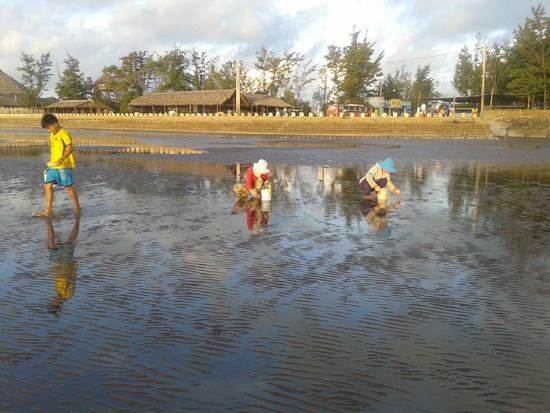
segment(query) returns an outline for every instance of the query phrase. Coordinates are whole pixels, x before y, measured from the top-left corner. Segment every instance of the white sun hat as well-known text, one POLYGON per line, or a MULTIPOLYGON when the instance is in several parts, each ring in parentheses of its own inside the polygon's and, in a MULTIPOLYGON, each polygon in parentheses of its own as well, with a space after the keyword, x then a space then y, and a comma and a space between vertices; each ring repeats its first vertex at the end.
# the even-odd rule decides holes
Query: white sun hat
POLYGON ((258 162, 253 164, 253 169, 257 176, 264 174, 268 174, 269 173, 269 169, 267 169, 268 162, 263 159, 260 159, 258 162))

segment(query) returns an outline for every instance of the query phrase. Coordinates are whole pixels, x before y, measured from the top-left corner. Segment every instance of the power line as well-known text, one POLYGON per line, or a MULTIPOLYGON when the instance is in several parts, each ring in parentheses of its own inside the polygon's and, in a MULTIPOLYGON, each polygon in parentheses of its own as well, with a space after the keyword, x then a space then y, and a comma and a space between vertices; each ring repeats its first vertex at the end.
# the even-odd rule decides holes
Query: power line
POLYGON ((412 61, 429 59, 433 58, 442 57, 453 55, 457 55, 461 53, 462 52, 450 52, 452 53, 447 53, 423 57, 406 59, 397 60, 382 62, 382 64, 396 63, 400 63, 412 61))
MULTIPOLYGON (((416 58, 402 59, 398 60, 384 61, 380 63, 382 64, 386 64, 401 63, 429 59, 443 57, 455 55, 459 55, 463 51, 459 51, 457 52, 452 52, 440 54, 421 57, 416 58)), ((243 65, 250 66, 255 66, 255 62, 242 61, 243 65)), ((472 52, 479 51, 477 50, 482 50, 482 48, 477 48, 473 47, 472 52)))
MULTIPOLYGON (((399 63, 407 62, 412 61, 429 59, 434 58, 450 56, 454 55, 458 55, 464 51, 460 51, 458 52, 452 52, 435 55, 428 56, 416 58, 405 59, 382 62, 382 64, 399 63)), ((483 50, 483 47, 474 47, 471 52, 474 52, 483 50)))

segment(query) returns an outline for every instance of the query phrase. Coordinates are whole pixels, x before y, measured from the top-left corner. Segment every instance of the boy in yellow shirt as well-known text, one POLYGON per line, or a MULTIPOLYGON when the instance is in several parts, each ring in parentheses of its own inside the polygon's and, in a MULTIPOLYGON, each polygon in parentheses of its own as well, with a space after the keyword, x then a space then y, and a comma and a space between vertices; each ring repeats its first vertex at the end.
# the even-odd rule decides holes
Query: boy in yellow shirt
POLYGON ((74 204, 73 215, 80 215, 80 206, 77 194, 74 188, 74 183, 72 174, 72 170, 75 166, 75 162, 73 152, 72 138, 68 131, 60 125, 55 115, 51 114, 46 114, 42 117, 41 124, 42 127, 50 132, 50 161, 44 177, 44 186, 46 201, 46 205, 45 210, 41 213, 36 213, 34 217, 46 217, 51 216, 54 196, 53 187, 54 184, 65 187, 71 198, 74 204))

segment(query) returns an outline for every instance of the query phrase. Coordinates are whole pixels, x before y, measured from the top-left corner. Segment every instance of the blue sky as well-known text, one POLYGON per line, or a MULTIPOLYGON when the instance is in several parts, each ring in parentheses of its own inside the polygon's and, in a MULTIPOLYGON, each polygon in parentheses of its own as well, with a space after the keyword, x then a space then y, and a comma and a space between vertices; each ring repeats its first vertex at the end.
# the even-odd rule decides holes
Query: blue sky
POLYGON ((346 46, 355 27, 375 45, 376 53, 385 52, 381 67, 387 75, 403 65, 411 73, 415 73, 418 66, 430 64, 432 76, 439 84, 437 90, 447 96, 455 93, 450 83, 458 53, 465 44, 473 49, 477 33, 482 33, 490 44, 513 39, 513 31, 529 17, 533 6, 542 4, 550 16, 550 0, 483 0, 438 1, 434 0, 381 0, 369 2, 362 0, 335 0, 331 2, 316 0, 97 0, 0 0, 3 18, 0 42, 0 69, 20 81, 19 71, 21 50, 38 58, 43 53, 51 52, 53 78, 43 97, 55 95, 53 89, 68 53, 80 61, 81 72, 95 80, 106 65, 119 64, 119 58, 137 50, 161 54, 178 46, 184 49, 206 52, 211 56, 220 56, 221 61, 240 59, 246 69, 251 69, 262 46, 282 55, 283 51, 296 51, 321 64, 328 45, 346 46))

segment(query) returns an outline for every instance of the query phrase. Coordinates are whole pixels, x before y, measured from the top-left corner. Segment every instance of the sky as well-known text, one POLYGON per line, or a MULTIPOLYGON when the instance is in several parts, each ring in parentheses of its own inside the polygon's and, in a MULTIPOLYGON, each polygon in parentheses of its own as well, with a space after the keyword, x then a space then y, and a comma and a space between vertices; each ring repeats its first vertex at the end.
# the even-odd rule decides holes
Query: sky
POLYGON ((20 82, 21 51, 37 58, 49 51, 52 62, 52 79, 42 97, 55 96, 55 84, 65 67, 63 62, 69 54, 80 62, 80 68, 85 76, 97 80, 105 66, 120 64, 120 58, 138 50, 161 55, 176 47, 208 53, 209 57, 220 56, 220 61, 241 60, 245 70, 253 70, 257 52, 264 47, 281 57, 286 50, 298 52, 317 63, 322 64, 329 45, 344 47, 350 44, 350 35, 354 30, 360 32, 359 38, 374 44, 375 56, 383 52, 382 67, 384 74, 395 74, 395 70, 404 66, 407 72, 414 74, 419 66, 430 65, 431 75, 438 84, 436 90, 447 97, 455 94, 451 81, 460 50, 464 47, 474 48, 477 34, 481 33, 489 44, 512 40, 514 30, 532 15, 531 8, 541 3, 550 17, 550 0, 380 0, 376 1, 348 0, 165 0, 0 0, 3 19, 0 40, 0 69, 20 82))

